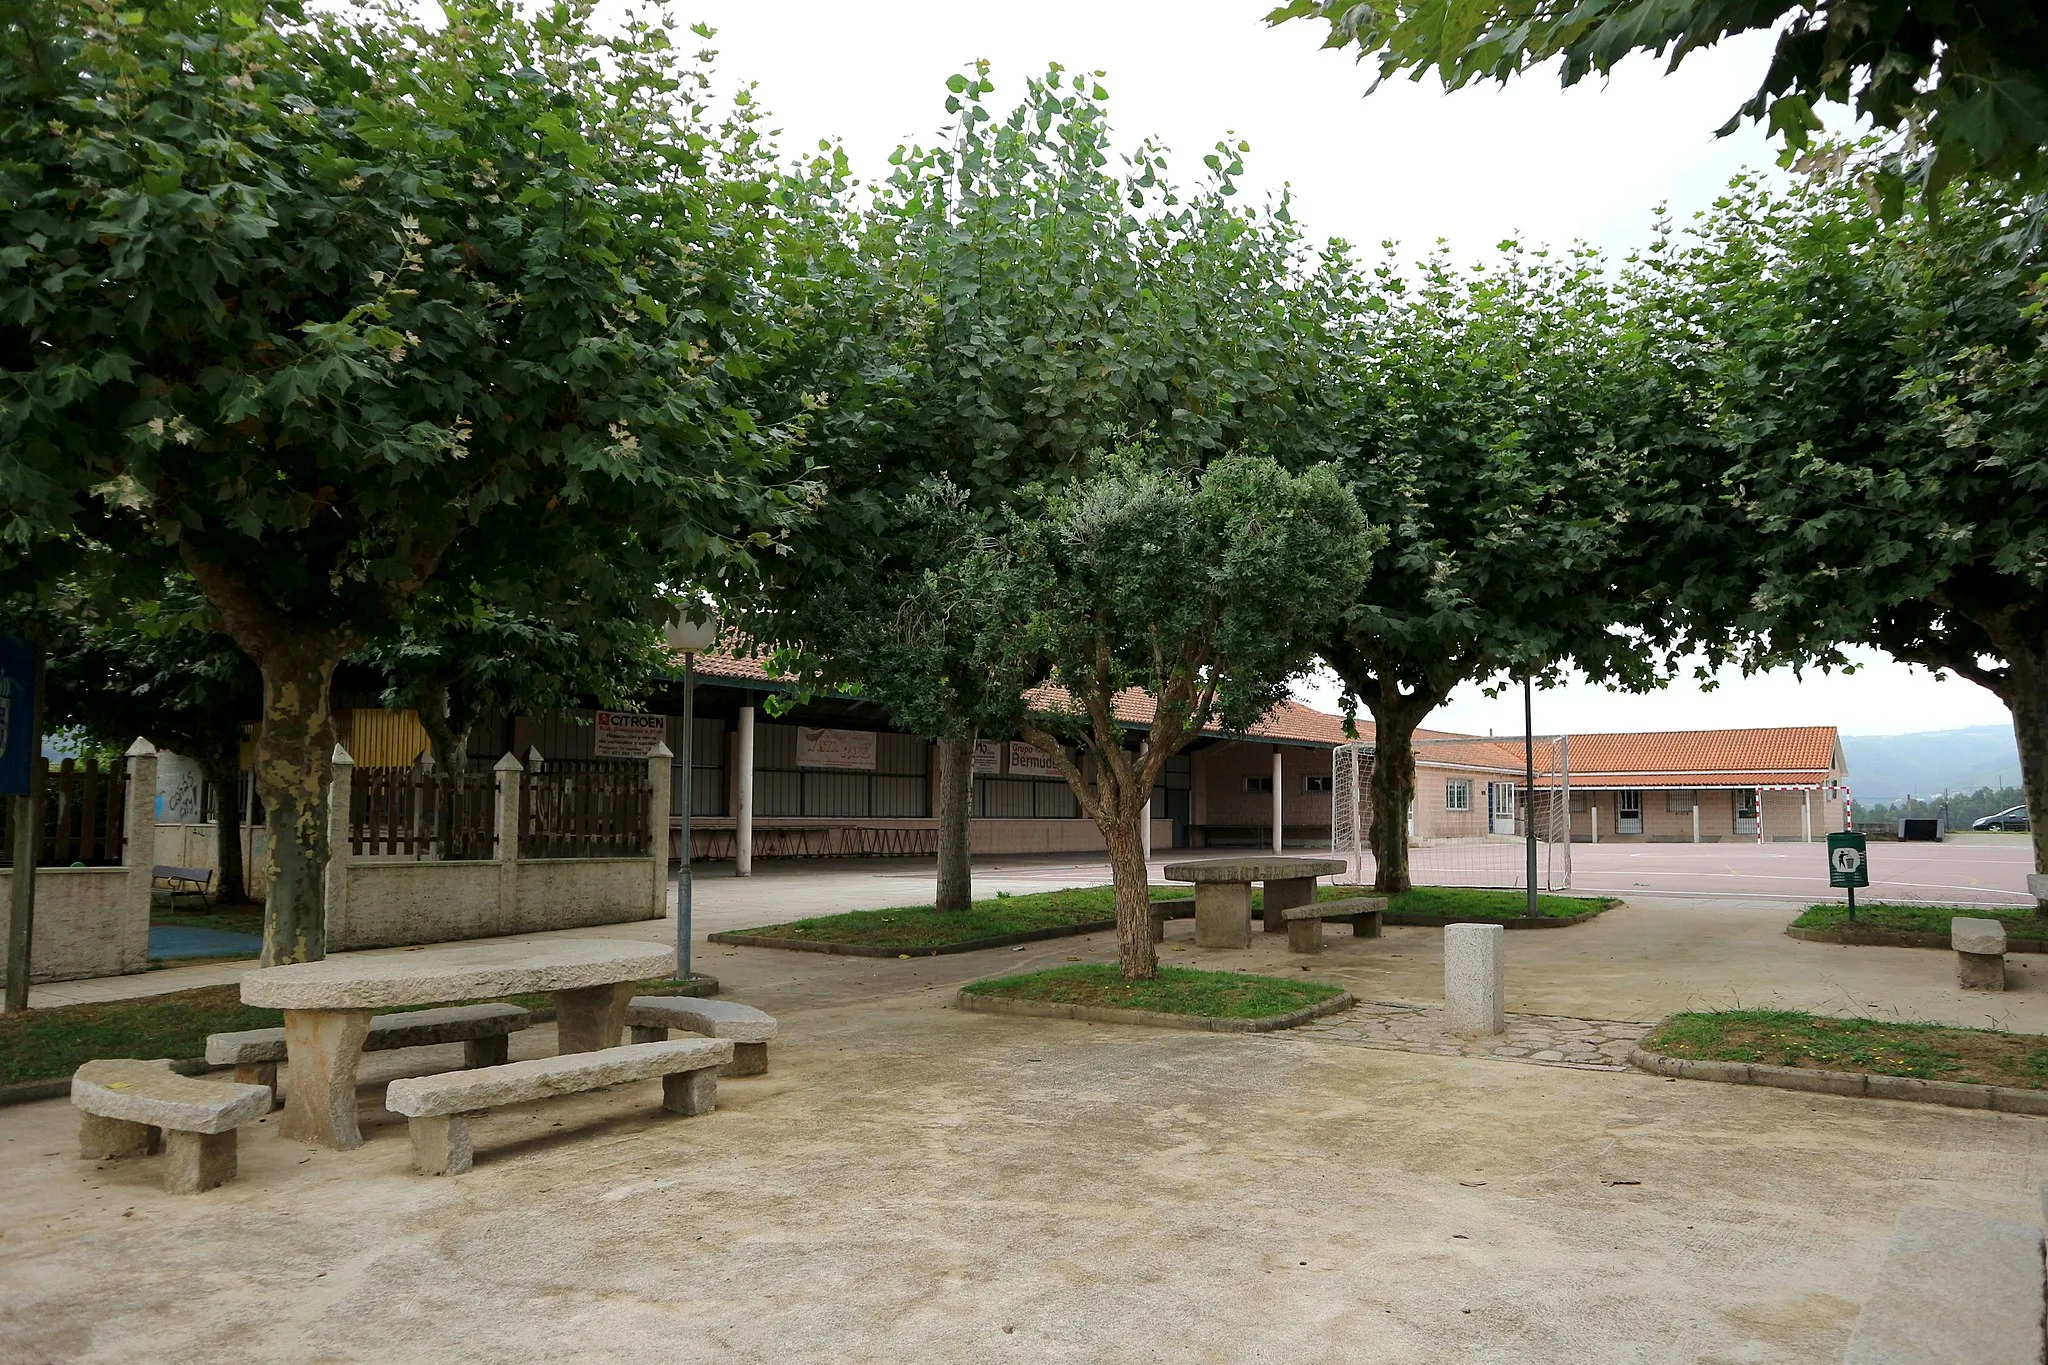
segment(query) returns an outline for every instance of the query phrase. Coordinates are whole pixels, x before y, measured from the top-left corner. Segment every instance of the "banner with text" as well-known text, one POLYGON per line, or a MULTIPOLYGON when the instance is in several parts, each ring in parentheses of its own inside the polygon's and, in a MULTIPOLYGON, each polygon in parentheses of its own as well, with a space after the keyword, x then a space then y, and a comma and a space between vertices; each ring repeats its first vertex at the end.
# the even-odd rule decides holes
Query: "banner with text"
POLYGON ((601 758, 645 758, 657 742, 665 740, 667 718, 663 715, 598 711, 595 715, 594 754, 601 758))
POLYGON ((1012 741, 1009 745, 1009 771, 1012 775, 1027 776, 1061 776, 1059 770, 1052 759, 1032 744, 1020 741, 1012 741))
POLYGON ((875 732, 801 727, 797 737, 797 767, 806 768, 872 771, 876 765, 877 744, 875 732))
POLYGON ((973 742, 972 774, 977 775, 999 775, 1001 771, 1001 744, 994 740, 977 738, 973 742))

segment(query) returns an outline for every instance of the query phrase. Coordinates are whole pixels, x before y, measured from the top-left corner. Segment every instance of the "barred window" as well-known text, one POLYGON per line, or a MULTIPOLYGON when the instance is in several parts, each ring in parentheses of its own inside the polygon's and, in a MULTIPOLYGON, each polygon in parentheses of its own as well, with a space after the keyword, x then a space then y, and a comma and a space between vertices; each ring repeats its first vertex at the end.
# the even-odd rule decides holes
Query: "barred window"
POLYGON ((1446 809, 1450 811, 1467 812, 1471 811, 1472 785, 1469 779, 1446 779, 1446 809))

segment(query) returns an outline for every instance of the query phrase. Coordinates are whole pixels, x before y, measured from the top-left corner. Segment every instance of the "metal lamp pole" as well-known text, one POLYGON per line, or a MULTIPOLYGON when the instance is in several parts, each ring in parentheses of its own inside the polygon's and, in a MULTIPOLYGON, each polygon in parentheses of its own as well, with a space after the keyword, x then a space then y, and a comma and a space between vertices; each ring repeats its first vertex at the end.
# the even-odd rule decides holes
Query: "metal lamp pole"
POLYGON ((692 810, 694 802, 694 652, 685 652, 685 664, 682 749, 681 762, 684 779, 681 806, 681 861, 678 886, 676 978, 685 983, 691 979, 692 885, 692 810))
POLYGON ((1532 919, 1538 917, 1537 871, 1538 861, 1534 813, 1533 714, 1533 692, 1531 678, 1525 674, 1524 685, 1525 715, 1525 838, 1527 915, 1532 919))

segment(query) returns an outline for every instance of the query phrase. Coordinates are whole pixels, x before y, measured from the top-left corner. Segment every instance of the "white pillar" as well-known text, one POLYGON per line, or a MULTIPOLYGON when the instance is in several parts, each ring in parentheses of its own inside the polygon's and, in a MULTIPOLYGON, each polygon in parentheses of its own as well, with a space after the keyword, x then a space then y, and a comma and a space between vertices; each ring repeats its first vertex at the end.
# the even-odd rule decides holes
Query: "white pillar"
POLYGON ((647 757, 650 792, 648 837, 651 868, 650 911, 649 918, 663 919, 667 913, 668 864, 670 819, 673 794, 671 771, 674 755, 665 743, 658 740, 650 750, 647 757))
POLYGON ((1756 832, 1756 841, 1760 846, 1765 842, 1764 807, 1764 794, 1762 788, 1756 788, 1755 792, 1756 832))
POLYGON ((1451 1032, 1472 1035, 1497 1035, 1504 1032, 1504 925, 1466 923, 1447 926, 1444 932, 1444 953, 1446 1026, 1451 1032))
POLYGON ((1700 813, 1700 800, 1699 793, 1696 789, 1692 794, 1691 809, 1692 843, 1697 844, 1701 842, 1700 813))
POLYGON ((1282 751, 1276 747, 1272 756, 1272 851, 1277 854, 1283 851, 1283 818, 1285 789, 1284 784, 1282 751))
POLYGON ((1589 793, 1588 800, 1588 805, 1590 824, 1590 841, 1593 845, 1597 845, 1599 838, 1599 825, 1597 799, 1594 794, 1589 793))
POLYGON ((1141 818, 1141 844, 1143 856, 1149 865, 1152 854, 1152 823, 1153 815, 1152 798, 1148 795, 1141 818))
POLYGON ((755 709, 750 705, 740 708, 739 717, 736 761, 735 844, 735 874, 741 877, 750 876, 752 871, 753 811, 755 733, 755 709))
POLYGON ((1802 842, 1812 842, 1812 812, 1811 791, 1802 792, 1802 842))

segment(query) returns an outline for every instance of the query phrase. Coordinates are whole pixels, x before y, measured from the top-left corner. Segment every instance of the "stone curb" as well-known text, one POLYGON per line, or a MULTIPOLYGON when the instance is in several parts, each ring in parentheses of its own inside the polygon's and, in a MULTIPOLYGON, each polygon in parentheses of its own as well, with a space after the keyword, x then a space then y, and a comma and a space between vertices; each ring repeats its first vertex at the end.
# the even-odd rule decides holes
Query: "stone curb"
POLYGON ((1627 1059, 1632 1066, 1652 1074, 1678 1078, 1764 1086, 1804 1092, 1886 1099, 2048 1117, 2048 1091, 2025 1090, 1991 1085, 1767 1065, 1678 1058, 1637 1047, 1627 1059))
MULTIPOLYGON (((1950 934, 1891 929, 1873 926, 1845 925, 1816 929, 1788 925, 1784 932, 1790 937, 1802 941, 1854 946, 1877 946, 1949 950, 1952 946, 1950 934)), ((2048 953, 2048 938, 2014 937, 2008 933, 2007 952, 2048 953)))
MULTIPOLYGON (((881 958, 922 957, 957 954, 1069 936, 1111 931, 1117 927, 1113 919, 1056 926, 937 945, 901 946, 835 943, 794 939, 732 931, 709 934, 706 941, 732 946, 747 946, 838 955, 881 958)), ((1192 898, 1186 898, 1187 910, 1166 913, 1166 919, 1184 919, 1193 917, 1192 898)), ((1177 899, 1159 903, 1177 905, 1177 899)))
POLYGON ((1389 926, 1439 928, 1459 924, 1501 924, 1509 930, 1537 930, 1569 927, 1587 922, 1606 911, 1602 909, 1570 917, 1518 917, 1505 920, 1449 915, 1441 916, 1409 913, 1383 912, 1382 923, 1389 926))
POLYGON ((1358 1000, 1348 992, 1296 1011, 1253 1019, 1176 1014, 1168 1012, 1050 1002, 973 994, 964 989, 956 993, 952 1007, 973 1012, 1206 1031, 1241 1033, 1265 1033, 1293 1027, 1351 1008, 1358 1000))
MULTIPOLYGON (((0 1087, 0 1107, 68 1096, 71 1088, 71 1077, 65 1076, 16 1083, 0 1087)), ((650 993, 656 995, 674 995, 701 998, 720 995, 721 988, 717 978, 701 973, 695 973, 689 986, 676 986, 650 993)), ((231 1070, 230 1066, 212 1067, 202 1058, 171 1059, 172 1070, 182 1075, 198 1075, 231 1070)), ((531 1023, 553 1022, 556 1013, 549 1005, 529 1011, 531 1023)))

